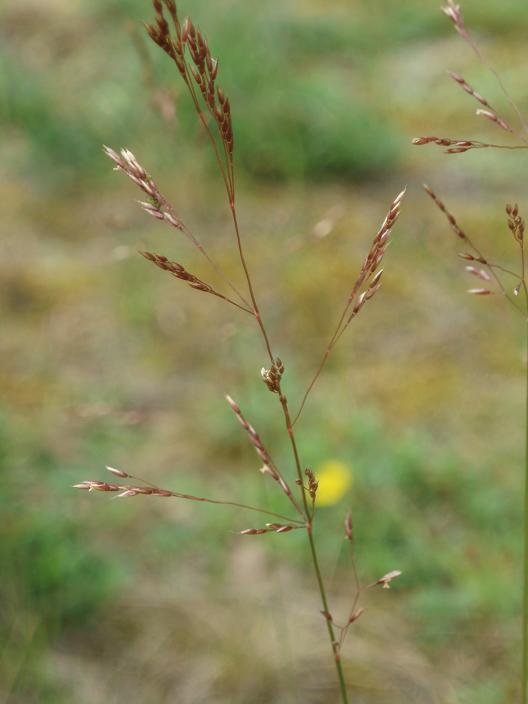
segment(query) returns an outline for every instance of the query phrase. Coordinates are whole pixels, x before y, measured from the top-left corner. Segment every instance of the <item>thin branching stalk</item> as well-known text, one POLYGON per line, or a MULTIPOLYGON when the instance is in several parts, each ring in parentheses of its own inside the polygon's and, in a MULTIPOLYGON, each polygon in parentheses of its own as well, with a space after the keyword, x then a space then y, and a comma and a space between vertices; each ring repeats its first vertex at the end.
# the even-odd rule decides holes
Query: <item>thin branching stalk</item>
MULTIPOLYGON (((517 204, 506 206, 507 224, 519 251, 519 272, 489 259, 459 225, 456 219, 443 202, 429 186, 424 185, 425 190, 440 211, 445 215, 452 230, 468 250, 458 253, 466 263, 466 272, 485 282, 485 286, 468 289, 469 294, 487 297, 498 291, 522 318, 526 328, 525 375, 526 414, 525 419, 525 448, 523 520, 523 572, 521 630, 522 654, 520 700, 523 704, 528 704, 528 285, 526 279, 525 240, 525 223, 519 212, 517 204), (515 286, 511 292, 509 282, 503 281, 502 273, 515 278, 515 286), (485 268, 477 268, 477 264, 485 268)), ((479 60, 495 77, 500 89, 519 121, 520 129, 511 127, 509 121, 500 115, 485 97, 476 92, 461 75, 450 72, 451 78, 484 107, 476 111, 477 116, 485 118, 503 130, 517 137, 522 142, 511 145, 490 143, 474 140, 458 140, 431 136, 415 138, 412 143, 419 146, 432 143, 446 148, 448 154, 460 154, 472 149, 488 148, 505 149, 528 149, 528 122, 497 72, 484 56, 466 28, 460 5, 451 0, 446 0, 446 4, 442 9, 452 22, 457 32, 469 45, 479 60)))
POLYGON ((205 497, 200 497, 187 493, 177 492, 159 487, 151 483, 119 470, 109 470, 114 473, 118 471, 120 476, 142 482, 147 486, 142 486, 127 484, 127 485, 95 480, 86 480, 74 485, 74 488, 82 490, 102 492, 118 492, 117 498, 126 498, 139 495, 155 496, 167 498, 177 498, 195 502, 235 507, 279 518, 288 522, 298 524, 299 528, 304 525, 298 520, 285 515, 262 508, 243 503, 227 500, 213 499, 205 497))
MULTIPOLYGON (((302 529, 306 532, 310 558, 319 593, 335 667, 342 704, 349 704, 341 655, 342 647, 349 628, 361 613, 358 603, 363 590, 378 585, 388 588, 390 581, 401 574, 397 569, 364 588, 360 584, 354 558, 353 568, 356 587, 348 621, 341 627, 334 620, 314 538, 314 524, 318 482, 310 468, 303 469, 294 428, 309 395, 335 345, 352 321, 379 289, 382 270, 380 266, 389 241, 392 228, 399 214, 405 190, 394 199, 362 265, 315 376, 309 384, 294 420, 282 384, 285 365, 274 353, 271 338, 262 316, 246 255, 235 202, 234 142, 230 101, 217 83, 218 61, 212 57, 206 40, 189 18, 180 24, 175 0, 152 0, 155 13, 155 23, 146 26, 149 36, 173 61, 188 89, 199 120, 213 149, 219 172, 225 186, 236 246, 247 292, 241 294, 225 275, 223 280, 235 294, 236 300, 215 288, 177 262, 169 260, 166 256, 149 252, 140 252, 145 259, 196 290, 212 295, 254 317, 271 366, 261 369, 262 379, 270 392, 277 395, 289 441, 299 496, 294 496, 285 472, 278 467, 260 436, 243 414, 237 403, 228 395, 227 400, 263 465, 260 472, 274 481, 297 515, 294 519, 286 515, 236 501, 206 498, 160 488, 150 482, 136 478, 125 471, 107 467, 117 477, 136 480, 132 485, 89 480, 74 486, 88 491, 111 492, 124 498, 141 495, 179 498, 191 501, 235 507, 281 519, 282 523, 267 523, 262 527, 253 527, 238 531, 243 536, 256 536, 273 533, 280 534, 302 529), (169 13, 174 29, 170 28, 164 12, 169 13)), ((180 219, 172 205, 161 193, 156 183, 131 152, 125 149, 119 153, 107 147, 105 151, 116 165, 116 169, 125 173, 148 197, 148 201, 139 203, 149 215, 184 233, 215 268, 219 269, 201 244, 180 219)), ((351 519, 348 515, 345 524, 345 537, 352 542, 351 519)))
POLYGON ((497 271, 503 271, 512 275, 519 280, 523 282, 524 272, 519 274, 508 269, 485 258, 481 250, 460 226, 454 216, 447 208, 444 203, 433 190, 429 185, 423 183, 423 188, 440 211, 443 212, 451 228, 457 237, 471 250, 472 254, 466 253, 461 254, 462 258, 472 257, 467 261, 475 261, 487 268, 497 285, 502 294, 511 306, 519 313, 524 314, 522 307, 512 298, 497 271))
POLYGON ((524 488, 524 507, 523 554, 523 589, 522 644, 522 704, 528 704, 528 319, 526 325, 526 359, 525 363, 526 369, 526 386, 525 431, 525 465, 524 488))
MULTIPOLYGON (((287 432, 289 437, 294 458, 298 484, 300 485, 305 514, 307 518, 306 529, 310 550, 311 559, 317 582, 324 614, 330 614, 329 604, 325 586, 320 567, 313 532, 313 521, 310 517, 310 512, 306 488, 303 481, 302 469, 294 431, 290 416, 287 399, 280 389, 279 398, 283 411, 287 432)), ((331 647, 334 655, 334 660, 343 704, 348 704, 347 689, 341 659, 340 647, 336 639, 331 617, 326 619, 327 629, 331 647)))
MULTIPOLYGON (((528 132, 528 124, 517 104, 510 94, 498 72, 489 61, 485 58, 477 44, 473 39, 466 27, 460 5, 456 4, 453 0, 447 0, 446 5, 441 9, 452 22, 457 32, 473 51, 481 63, 494 77, 498 84, 501 91, 508 102, 515 112, 522 128, 526 132, 528 132)), ((527 140, 522 136, 523 141, 527 140)))
POLYGON ((340 338, 352 321, 362 309, 366 302, 376 294, 380 287, 380 281, 383 271, 380 267, 387 247, 389 245, 392 228, 399 216, 402 200, 405 194, 405 188, 394 199, 384 220, 372 243, 371 248, 362 266, 358 276, 347 299, 343 310, 315 373, 304 394, 299 408, 293 420, 293 426, 299 420, 309 396, 320 376, 332 351, 340 338))

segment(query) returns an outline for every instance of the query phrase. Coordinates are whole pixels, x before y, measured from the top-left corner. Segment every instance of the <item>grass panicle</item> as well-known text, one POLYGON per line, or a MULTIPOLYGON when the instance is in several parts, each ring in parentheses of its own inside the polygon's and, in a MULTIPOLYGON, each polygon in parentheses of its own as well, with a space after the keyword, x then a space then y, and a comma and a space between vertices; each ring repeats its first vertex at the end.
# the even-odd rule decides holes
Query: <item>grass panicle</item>
MULTIPOLYGON (((268 390, 277 397, 292 455, 290 467, 278 467, 260 436, 246 419, 237 403, 229 395, 226 399, 262 463, 261 473, 274 481, 295 513, 295 518, 232 500, 211 499, 165 489, 114 468, 107 468, 115 477, 131 480, 127 484, 88 480, 74 486, 90 492, 110 492, 121 498, 144 496, 171 498, 236 507, 278 518, 281 522, 266 523, 264 527, 247 528, 237 532, 241 535, 258 535, 289 532, 300 529, 305 531, 334 661, 341 701, 347 704, 348 695, 342 663, 342 650, 349 628, 364 611, 358 604, 363 590, 380 585, 386 587, 401 572, 394 570, 370 585, 361 586, 353 555, 353 566, 355 589, 348 618, 342 626, 336 623, 330 609, 326 583, 320 565, 314 534, 317 501, 318 479, 310 468, 304 470, 294 428, 333 348, 353 320, 380 289, 383 270, 381 266, 394 225, 399 216, 405 189, 393 199, 348 295, 342 311, 315 375, 307 386, 298 411, 293 419, 283 384, 286 365, 277 355, 258 303, 257 296, 245 254, 245 246, 239 224, 235 200, 234 140, 230 100, 218 84, 219 62, 212 55, 205 37, 190 19, 180 20, 174 0, 153 0, 154 22, 146 25, 148 36, 174 63, 188 91, 199 120, 214 152, 218 169, 226 188, 227 202, 233 225, 235 246, 247 289, 241 294, 225 274, 223 281, 235 295, 232 299, 177 262, 169 260, 166 256, 145 251, 140 253, 146 260, 197 290, 224 300, 251 315, 254 319, 269 361, 261 370, 261 377, 268 390), (293 482, 297 488, 296 497, 292 490, 293 482)), ((175 208, 162 193, 156 183, 130 150, 124 148, 119 152, 105 146, 104 151, 114 163, 116 170, 123 172, 148 198, 139 204, 147 214, 185 235, 218 273, 223 273, 200 242, 180 219, 175 208)), ((351 513, 345 519, 345 533, 354 554, 351 513)))
MULTIPOLYGON (((467 291, 471 295, 488 298, 496 293, 501 295, 521 317, 527 333, 526 348, 526 381, 525 450, 523 524, 523 601, 521 623, 522 660, 520 681, 521 703, 528 704, 528 285, 526 273, 525 224, 517 204, 506 204, 507 227, 512 236, 517 266, 505 265, 484 254, 476 243, 459 224, 455 217, 431 187, 424 184, 425 191, 446 218, 451 229, 466 249, 458 255, 465 263, 465 272, 471 276, 485 282, 485 286, 470 287, 467 291)), ((448 0, 442 10, 452 22, 457 32, 470 47, 482 65, 494 76, 503 95, 513 112, 518 125, 512 128, 512 121, 500 115, 487 99, 478 93, 458 73, 450 72, 450 77, 482 106, 476 112, 477 116, 484 118, 512 136, 516 141, 512 144, 496 144, 479 141, 432 137, 418 137, 412 140, 414 145, 424 145, 432 143, 446 148, 448 154, 459 154, 474 149, 486 148, 509 149, 528 149, 528 122, 495 69, 485 58, 466 27, 460 5, 448 0)))

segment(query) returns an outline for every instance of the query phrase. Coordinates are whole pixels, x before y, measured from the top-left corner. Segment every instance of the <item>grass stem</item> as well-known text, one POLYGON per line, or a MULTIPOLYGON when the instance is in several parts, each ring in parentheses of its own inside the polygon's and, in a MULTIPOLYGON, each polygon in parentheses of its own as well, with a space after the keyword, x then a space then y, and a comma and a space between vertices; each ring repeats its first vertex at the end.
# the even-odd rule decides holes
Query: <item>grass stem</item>
POLYGON ((525 426, 526 430, 524 494, 524 530, 523 585, 522 648, 522 693, 521 698, 522 704, 528 704, 528 322, 527 320, 526 369, 526 409, 525 426))
MULTIPOLYGON (((307 517, 310 517, 310 513, 304 484, 301 464, 294 431, 287 400, 282 391, 279 397, 282 407, 294 457, 297 475, 300 485, 305 513, 307 517)), ((313 535, 313 530, 312 519, 308 518, 306 528, 309 542, 311 558, 317 582, 324 613, 329 615, 329 606, 323 579, 318 559, 316 547, 313 535)), ((331 619, 326 618, 327 628, 331 646, 333 653, 339 684, 342 704, 348 704, 348 699, 345 680, 341 660, 338 641, 337 641, 331 619)))

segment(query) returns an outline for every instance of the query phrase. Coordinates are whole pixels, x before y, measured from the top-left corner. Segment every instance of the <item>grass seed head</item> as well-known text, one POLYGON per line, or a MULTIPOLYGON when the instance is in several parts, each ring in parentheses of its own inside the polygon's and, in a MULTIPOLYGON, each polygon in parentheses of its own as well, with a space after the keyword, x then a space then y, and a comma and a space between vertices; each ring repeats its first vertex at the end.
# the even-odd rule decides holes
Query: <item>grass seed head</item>
POLYGON ((273 362, 269 370, 264 367, 261 370, 261 376, 268 389, 273 393, 280 393, 281 388, 280 386, 282 377, 284 373, 284 365, 280 358, 277 357, 273 362))
POLYGON ((390 588, 390 584, 392 580, 400 576, 403 573, 399 570, 393 570, 385 575, 375 582, 375 585, 382 585, 382 587, 386 589, 390 588))
POLYGON ((509 204, 506 207, 506 211, 508 218, 508 227, 512 233, 515 239, 518 243, 522 243, 524 239, 525 225, 525 221, 519 214, 518 206, 515 202, 514 206, 509 204))
POLYGON ((467 292, 468 293, 472 295, 483 296, 493 295, 493 291, 483 288, 471 288, 473 289, 468 289, 467 292))
POLYGON ((313 472, 310 468, 305 468, 305 474, 308 480, 308 492, 313 502, 315 502, 318 488, 319 484, 313 472))
POLYGON ((476 277, 482 280, 487 281, 491 281, 491 276, 486 271, 482 269, 478 269, 472 266, 466 266, 465 268, 467 272, 476 277))

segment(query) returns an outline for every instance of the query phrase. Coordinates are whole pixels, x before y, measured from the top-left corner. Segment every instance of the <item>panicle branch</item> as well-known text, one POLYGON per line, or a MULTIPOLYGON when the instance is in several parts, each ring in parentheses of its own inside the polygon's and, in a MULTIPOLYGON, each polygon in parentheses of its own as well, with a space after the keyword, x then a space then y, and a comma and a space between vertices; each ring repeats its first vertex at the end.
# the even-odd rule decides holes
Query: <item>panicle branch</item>
MULTIPOLYGON (((233 153, 234 143, 230 101, 221 88, 217 85, 218 61, 212 57, 206 40, 188 17, 181 26, 174 0, 152 0, 156 18, 155 24, 146 25, 147 32, 154 42, 163 49, 175 63, 190 93, 196 112, 213 148, 218 166, 225 185, 232 217, 240 260, 244 273, 251 302, 251 309, 259 327, 271 361, 274 359, 268 335, 259 310, 244 252, 235 206, 235 186, 233 153), (164 4, 171 15, 175 31, 175 37, 171 34, 163 9, 164 4), (218 138, 215 138, 210 126, 211 120, 216 125, 218 138)), ((247 301, 238 294, 244 304, 249 307, 247 301)))
MULTIPOLYGON (((459 238, 468 244, 471 248, 475 249, 469 238, 459 225, 453 214, 448 210, 443 202, 436 194, 431 187, 426 184, 422 184, 425 191, 433 201, 439 210, 443 212, 451 228, 458 238, 459 238)), ((480 252, 477 252, 478 261, 483 264, 487 264, 487 261, 482 256, 480 252)))
POLYGON ((297 413, 291 425, 295 425, 301 415, 308 398, 339 338, 368 301, 376 294, 380 287, 380 281, 383 271, 380 267, 386 250, 390 242, 390 236, 394 225, 400 213, 401 205, 406 189, 403 189, 392 202, 385 218, 374 238, 369 251, 363 263, 357 278, 346 301, 345 306, 334 332, 326 348, 315 374, 306 390, 297 413))
POLYGON ((401 203, 406 191, 404 188, 394 199, 382 224, 375 236, 371 246, 349 295, 343 312, 330 343, 331 349, 353 319, 360 311, 368 300, 372 298, 380 288, 383 269, 379 269, 387 248, 390 243, 390 236, 394 225, 399 216, 401 208, 401 203))
POLYGON ((226 395, 226 400, 235 414, 240 423, 246 431, 250 441, 260 458, 264 462, 265 468, 273 471, 275 467, 270 455, 261 440, 260 437, 253 427, 244 417, 238 404, 228 395, 226 395))
POLYGON ((225 301, 250 314, 252 314, 251 310, 212 288, 211 286, 189 272, 180 264, 176 262, 168 260, 165 256, 153 253, 143 251, 139 253, 147 260, 150 261, 163 270, 168 272, 175 277, 189 284, 190 288, 211 294, 225 301))
MULTIPOLYGON (((244 273, 251 302, 251 310, 260 328, 271 362, 274 360, 268 335, 258 307, 248 266, 245 257, 235 209, 235 187, 233 154, 234 142, 230 102, 217 82, 218 62, 211 54, 207 42, 202 34, 188 17, 181 26, 174 0, 152 0, 156 19, 155 24, 146 25, 147 32, 151 38, 175 63, 189 91, 199 119, 212 145, 218 166, 225 185, 229 201, 240 259, 244 273), (164 15, 164 5, 171 15, 176 35, 172 35, 167 21, 164 15), (216 125, 217 138, 211 130, 211 122, 216 125)), ((243 303, 249 307, 247 301, 242 298, 243 303)))
POLYGON ((124 172, 149 198, 149 203, 140 202, 140 204, 147 213, 160 220, 167 219, 170 224, 180 230, 184 231, 184 225, 179 219, 174 217, 166 200, 162 195, 157 185, 152 178, 140 164, 133 153, 129 150, 125 148, 121 149, 119 153, 106 145, 102 147, 104 152, 116 165, 115 170, 124 172), (172 216, 166 219, 166 215, 172 216))
POLYGON ((182 26, 179 20, 176 6, 173 0, 152 0, 155 13, 155 24, 146 24, 146 30, 153 41, 173 60, 188 88, 199 118, 214 147, 218 165, 225 183, 230 199, 234 199, 234 176, 233 159, 234 141, 230 102, 222 90, 217 84, 218 60, 212 56, 206 40, 190 19, 186 18, 182 26), (204 112, 204 108, 212 122, 216 125, 218 137, 222 146, 223 156, 221 156, 217 143, 204 112), (171 33, 168 23, 164 15, 163 4, 170 13, 176 34, 171 33))
MULTIPOLYGON (((345 538, 350 545, 351 549, 350 553, 351 557, 355 586, 352 603, 347 620, 344 625, 333 624, 340 630, 340 636, 337 645, 340 650, 343 646, 351 625, 356 622, 365 610, 359 606, 360 598, 366 590, 373 588, 380 585, 388 589, 391 581, 402 574, 400 570, 393 570, 374 582, 365 586, 361 584, 358 573, 355 560, 355 553, 352 513, 349 509, 345 515, 344 524, 344 530, 345 538)), ((327 615, 332 618, 330 614, 327 615)))
POLYGON ((474 98, 483 107, 476 110, 476 115, 485 119, 495 124, 503 130, 518 137, 522 144, 507 145, 487 143, 478 140, 464 139, 454 139, 432 136, 421 136, 411 140, 414 145, 422 145, 433 143, 439 146, 447 147, 446 153, 453 154, 459 154, 474 149, 490 148, 503 149, 523 149, 528 148, 528 140, 526 136, 528 125, 517 105, 510 95, 500 77, 493 67, 484 57, 470 35, 465 25, 460 5, 451 0, 447 0, 446 5, 441 9, 452 22, 459 35, 466 41, 483 65, 491 72, 498 83, 502 92, 515 112, 520 123, 521 129, 513 128, 507 120, 499 114, 486 98, 476 91, 460 74, 449 71, 449 75, 463 90, 474 98))
POLYGON ((127 498, 142 495, 169 498, 175 498, 197 502, 219 505, 231 506, 264 514, 285 520, 288 524, 296 524, 303 528, 304 522, 269 510, 237 502, 200 497, 191 494, 171 491, 157 486, 123 471, 107 466, 108 471, 121 478, 127 478, 135 481, 135 484, 127 484, 113 483, 97 480, 86 480, 72 486, 74 488, 91 492, 116 493, 116 498, 127 498), (141 485, 136 482, 141 482, 141 485))
POLYGON ((264 528, 251 528, 239 531, 237 532, 241 535, 260 535, 270 533, 285 533, 297 529, 305 527, 302 525, 294 525, 271 523, 267 523, 264 528))
POLYGON ((259 311, 243 249, 235 207, 235 186, 233 153, 234 143, 230 102, 217 82, 218 62, 211 54, 207 42, 202 34, 188 17, 181 26, 174 0, 152 0, 156 19, 155 24, 146 25, 147 32, 151 38, 175 63, 190 93, 195 110, 213 148, 218 167, 225 185, 234 226, 238 250, 251 301, 251 307, 243 296, 238 295, 246 307, 250 307, 261 331, 271 362, 273 357, 268 336, 259 311), (164 16, 163 6, 170 12, 175 31, 174 37, 164 16), (216 126, 217 137, 212 133, 211 122, 216 126))
MULTIPOLYGON (((498 125, 502 129, 509 132, 513 133, 514 131, 505 120, 498 115, 495 111, 491 110, 481 109, 476 109, 476 115, 483 117, 488 120, 498 125)), ((517 148, 521 148, 519 144, 517 148)))
MULTIPOLYGON (((514 150, 521 149, 527 149, 528 145, 504 145, 484 142, 477 140, 455 139, 433 136, 421 136, 412 139, 412 145, 421 146, 433 143, 434 145, 448 147, 444 152, 451 154, 459 154, 474 149, 481 149, 488 148, 514 150)), ((489 119, 492 119, 490 111, 477 111, 478 114, 482 114, 489 119)))
MULTIPOLYGON (((489 260, 482 253, 472 240, 460 226, 454 216, 447 208, 444 203, 437 195, 429 185, 423 183, 423 188, 438 208, 445 216, 455 235, 469 247, 473 253, 467 252, 462 252, 457 255, 466 261, 474 261, 486 266, 487 270, 477 268, 471 265, 465 267, 467 272, 476 277, 487 282, 493 279, 506 299, 517 311, 524 315, 524 311, 511 299, 503 282, 497 271, 501 271, 513 276, 519 280, 524 281, 524 259, 523 248, 521 246, 522 276, 489 260)), ((515 206, 507 206, 507 211, 509 218, 509 226, 514 234, 524 232, 524 222, 519 217, 515 206)), ((472 295, 483 296, 493 295, 493 291, 487 288, 470 288, 467 292, 472 295)), ((518 295, 519 288, 515 288, 514 295, 518 295)))
POLYGON ((225 300, 243 309, 249 309, 249 304, 238 291, 218 265, 214 262, 198 239, 193 234, 176 214, 174 208, 161 192, 154 180, 139 163, 133 153, 127 149, 122 149, 119 153, 109 147, 103 146, 103 152, 116 164, 115 170, 124 172, 149 198, 148 202, 138 201, 142 209, 148 214, 156 219, 166 222, 170 226, 183 233, 206 259, 213 268, 223 279, 239 299, 242 305, 236 303, 225 296, 215 293, 225 300))
POLYGON ((473 97, 483 106, 491 111, 495 112, 494 110, 486 98, 477 92, 475 90, 461 75, 457 73, 452 71, 448 71, 448 73, 455 82, 459 84, 462 89, 467 93, 473 97))
POLYGON ((145 251, 139 252, 146 260, 151 262, 161 269, 168 272, 177 278, 188 283, 192 288, 218 296, 223 297, 210 286, 186 270, 183 266, 176 262, 168 260, 165 256, 145 251))
MULTIPOLYGON (((504 96, 515 112, 521 127, 524 132, 528 131, 528 125, 518 106, 511 96, 500 76, 492 65, 485 58, 477 45, 469 33, 465 25, 460 5, 451 0, 447 0, 446 5, 441 9, 452 22, 457 32, 470 47, 481 63, 494 77, 498 84, 504 96)), ((526 136, 520 131, 511 128, 509 124, 499 116, 484 98, 477 93, 457 74, 451 76, 462 86, 464 90, 472 95, 482 104, 490 110, 488 111, 477 111, 477 114, 481 115, 494 122, 503 129, 516 134, 523 142, 527 142, 526 136)))
POLYGON ((141 495, 168 497, 190 498, 193 500, 201 500, 197 498, 178 494, 174 492, 156 487, 132 485, 125 485, 95 480, 87 480, 74 485, 74 488, 84 490, 91 492, 95 491, 102 492, 119 492, 117 498, 141 495))
POLYGON ((276 481, 296 510, 303 518, 307 518, 304 513, 293 496, 291 489, 281 473, 276 466, 258 434, 251 424, 246 419, 243 415, 239 406, 228 394, 226 399, 238 420, 246 432, 250 441, 263 463, 263 467, 260 470, 262 474, 268 475, 275 481, 276 481))
POLYGON ((463 18, 460 5, 455 3, 453 0, 447 0, 446 5, 441 9, 452 22, 456 30, 465 40, 469 40, 469 35, 466 29, 463 18))

